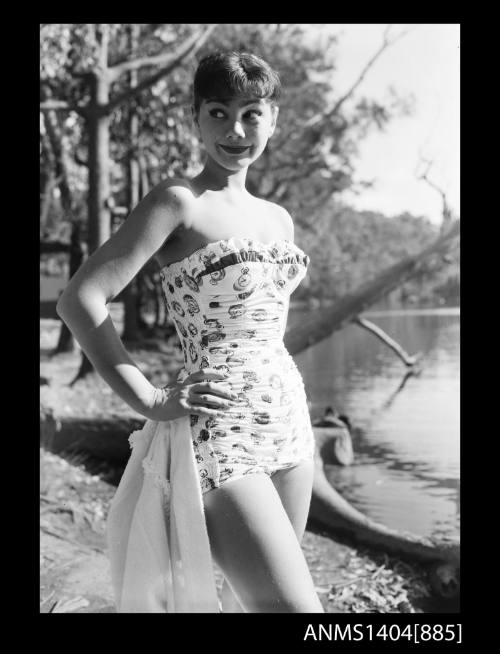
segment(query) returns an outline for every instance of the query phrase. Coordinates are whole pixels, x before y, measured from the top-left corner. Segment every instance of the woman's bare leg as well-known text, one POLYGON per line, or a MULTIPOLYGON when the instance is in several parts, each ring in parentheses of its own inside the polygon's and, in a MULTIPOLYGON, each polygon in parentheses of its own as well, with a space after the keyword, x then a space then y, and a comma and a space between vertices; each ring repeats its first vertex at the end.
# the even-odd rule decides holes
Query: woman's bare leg
POLYGON ((252 474, 245 477, 227 482, 220 487, 204 494, 205 512, 212 553, 216 562, 221 569, 228 583, 245 612, 323 612, 296 534, 278 493, 270 478, 264 474, 252 474))
POLYGON ((301 542, 304 534, 310 507, 313 483, 314 465, 314 461, 305 461, 293 467, 277 471, 272 475, 271 479, 278 493, 284 508, 293 527, 299 542, 301 542))
MULTIPOLYGON (((314 461, 300 463, 300 464, 292 468, 276 471, 271 478, 298 539, 300 544, 304 534, 309 512, 312 489, 314 469, 314 461)), ((224 578, 221 594, 222 612, 227 613, 241 613, 243 610, 226 579, 224 578)))

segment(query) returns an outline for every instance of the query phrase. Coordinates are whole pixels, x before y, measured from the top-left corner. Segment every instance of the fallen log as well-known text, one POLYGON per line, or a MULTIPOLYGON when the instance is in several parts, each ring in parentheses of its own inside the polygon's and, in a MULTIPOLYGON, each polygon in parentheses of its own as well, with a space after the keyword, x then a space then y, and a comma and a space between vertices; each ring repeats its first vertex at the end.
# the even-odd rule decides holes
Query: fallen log
POLYGON ((433 242, 420 252, 390 266, 371 279, 364 282, 353 291, 343 296, 332 306, 320 309, 303 318, 300 323, 286 332, 284 339, 285 345, 289 353, 293 356, 326 338, 332 333, 353 320, 369 307, 409 279, 427 269, 431 269, 442 262, 448 251, 460 233, 460 221, 456 220, 450 227, 447 232, 442 234, 433 242))
POLYGON ((439 543, 432 539, 392 529, 369 518, 356 509, 335 490, 327 480, 324 470, 324 463, 317 449, 315 460, 315 472, 310 513, 310 517, 320 522, 325 526, 337 530, 347 532, 358 541, 373 546, 380 547, 388 551, 407 554, 422 561, 439 561, 458 563, 459 559, 459 546, 454 543, 439 543))
POLYGON ((129 417, 112 416, 108 417, 90 418, 86 416, 67 416, 55 418, 52 412, 41 408, 40 413, 40 445, 54 453, 68 453, 85 452, 97 458, 116 464, 125 465, 130 455, 128 436, 134 431, 142 428, 145 419, 129 417))
POLYGON ((324 468, 325 462, 321 454, 328 445, 329 438, 326 430, 314 429, 315 435, 319 433, 315 456, 315 469, 309 519, 319 524, 334 538, 344 535, 358 543, 405 558, 429 564, 430 579, 433 587, 442 597, 450 598, 458 596, 460 582, 460 549, 458 543, 437 540, 400 531, 390 528, 369 518, 354 507, 333 488, 326 477, 324 468))

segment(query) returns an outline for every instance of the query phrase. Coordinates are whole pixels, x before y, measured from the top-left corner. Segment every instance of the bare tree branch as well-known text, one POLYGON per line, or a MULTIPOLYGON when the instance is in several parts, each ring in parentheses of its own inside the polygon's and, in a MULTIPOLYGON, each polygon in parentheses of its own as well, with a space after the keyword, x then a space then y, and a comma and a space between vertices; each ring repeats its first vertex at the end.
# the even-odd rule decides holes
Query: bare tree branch
POLYGON ((317 114, 304 123, 304 128, 312 127, 323 121, 328 119, 337 114, 344 102, 350 98, 365 78, 368 72, 386 49, 395 43, 412 30, 411 29, 405 30, 391 39, 389 38, 390 24, 384 32, 382 45, 380 47, 370 59, 347 92, 338 99, 333 105, 323 113, 317 114))
POLYGON ((273 186, 267 191, 264 197, 268 199, 272 197, 277 193, 279 188, 283 185, 287 185, 290 183, 299 179, 307 179, 315 170, 314 161, 312 166, 310 164, 308 168, 302 168, 297 172, 293 174, 286 176, 277 179, 273 186))
POLYGON ((144 90, 150 87, 160 79, 168 74, 185 60, 197 52, 206 41, 217 25, 215 24, 210 24, 203 30, 197 32, 183 43, 173 54, 163 55, 143 58, 124 63, 109 69, 110 81, 114 81, 119 76, 125 72, 135 70, 141 66, 152 65, 165 64, 162 68, 149 77, 140 82, 136 87, 128 89, 111 100, 107 106, 107 110, 110 111, 120 104, 138 95, 144 90))
POLYGON ((425 159, 421 153, 420 155, 420 159, 416 167, 415 172, 416 178, 424 181, 441 195, 442 203, 442 218, 441 231, 448 225, 452 218, 452 211, 448 203, 447 196, 444 190, 429 178, 429 174, 434 161, 431 159, 425 159), (421 163, 427 164, 424 173, 418 174, 418 169, 421 163))
POLYGON ((64 101, 58 100, 47 100, 40 102, 40 111, 44 112, 56 110, 54 111, 73 111, 83 116, 85 116, 86 106, 81 104, 75 104, 64 101))
POLYGON ((384 330, 370 321, 358 315, 351 321, 373 334, 394 351, 407 367, 411 367, 415 365, 421 356, 420 353, 412 355, 408 354, 400 344, 389 336, 384 330))
POLYGON ((87 105, 79 103, 80 104, 71 103, 66 101, 53 99, 48 99, 40 102, 40 112, 57 111, 73 111, 83 117, 85 117, 87 113, 87 105))
POLYGON ((47 111, 56 110, 60 109, 69 110, 73 109, 73 106, 68 103, 68 102, 56 100, 49 100, 40 103, 40 111, 47 111))
MULTIPOLYGON (((391 26, 389 24, 384 31, 382 44, 366 64, 351 86, 334 104, 324 111, 317 114, 303 123, 301 130, 298 125, 293 127, 289 133, 281 135, 280 142, 275 143, 275 154, 273 164, 267 172, 274 172, 291 170, 296 171, 299 165, 307 167, 312 164, 318 155, 316 145, 321 142, 322 137, 321 130, 321 123, 331 119, 339 120, 345 123, 338 126, 340 135, 347 123, 344 117, 339 113, 342 106, 354 93, 375 63, 385 50, 395 43, 408 33, 410 29, 403 31, 391 38, 389 34, 391 26), (286 157, 287 151, 292 142, 304 137, 304 133, 308 134, 300 150, 293 152, 292 159, 286 157)), ((280 186, 282 180, 278 180, 267 195, 275 193, 280 186)))

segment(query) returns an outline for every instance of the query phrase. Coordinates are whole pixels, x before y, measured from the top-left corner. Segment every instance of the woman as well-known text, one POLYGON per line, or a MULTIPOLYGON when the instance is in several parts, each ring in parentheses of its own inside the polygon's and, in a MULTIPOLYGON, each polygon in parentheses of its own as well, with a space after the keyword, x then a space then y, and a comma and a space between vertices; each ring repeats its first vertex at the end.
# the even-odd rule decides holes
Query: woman
POLYGON ((191 442, 198 472, 211 553, 223 573, 222 606, 223 611, 266 612, 323 612, 300 545, 306 524, 312 489, 314 441, 302 379, 283 342, 289 296, 306 273, 308 258, 293 242, 293 222, 285 208, 253 196, 244 188, 248 167, 261 155, 277 124, 280 77, 260 58, 249 53, 226 52, 209 55, 201 61, 195 74, 193 118, 207 154, 203 170, 191 180, 171 179, 159 184, 138 204, 120 229, 88 259, 70 282, 58 304, 58 311, 99 373, 119 396, 147 419, 161 423, 189 417, 191 442), (105 307, 131 280, 152 256, 158 262, 168 310, 173 319, 183 348, 185 364, 176 382, 162 389, 152 387, 124 349, 105 307))

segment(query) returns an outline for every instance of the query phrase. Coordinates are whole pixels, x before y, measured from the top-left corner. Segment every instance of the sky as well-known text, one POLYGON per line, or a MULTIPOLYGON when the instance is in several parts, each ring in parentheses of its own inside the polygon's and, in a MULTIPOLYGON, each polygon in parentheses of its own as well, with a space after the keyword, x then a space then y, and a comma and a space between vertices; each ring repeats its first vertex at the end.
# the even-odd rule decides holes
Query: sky
MULTIPOLYGON (((423 181, 418 180, 415 173, 421 155, 434 161, 428 175, 429 179, 445 191, 449 204, 456 215, 460 213, 459 176, 460 169, 459 150, 459 55, 460 26, 456 24, 396 24, 391 27, 390 36, 409 30, 403 37, 383 52, 358 88, 356 95, 383 100, 392 85, 400 95, 413 95, 415 99, 413 116, 392 119, 384 132, 372 131, 361 145, 356 167, 358 177, 375 181, 375 185, 358 196, 347 190, 342 196, 343 200, 358 209, 377 210, 388 215, 396 215, 405 211, 426 217, 438 225, 441 220, 442 202, 440 194, 423 181)), ((335 79, 336 93, 341 94, 350 88, 366 64, 380 46, 387 24, 329 24, 319 29, 330 30, 338 35, 335 79)))

